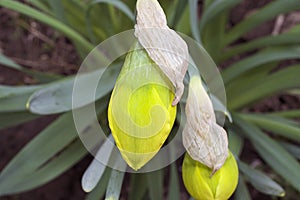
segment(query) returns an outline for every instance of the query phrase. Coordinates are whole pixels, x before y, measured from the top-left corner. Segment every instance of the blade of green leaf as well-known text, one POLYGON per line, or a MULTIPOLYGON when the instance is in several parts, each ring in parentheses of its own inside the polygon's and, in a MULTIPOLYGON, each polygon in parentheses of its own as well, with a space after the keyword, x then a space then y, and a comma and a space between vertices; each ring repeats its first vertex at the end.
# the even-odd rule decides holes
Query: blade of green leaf
POLYGON ((281 176, 288 182, 297 190, 300 191, 300 174, 298 173, 300 170, 300 165, 294 157, 285 150, 282 146, 265 134, 259 129, 255 126, 241 119, 238 115, 233 115, 234 122, 242 129, 241 133, 251 140, 252 143, 259 154, 270 167, 281 176))
POLYGON ((120 195, 122 186, 125 173, 116 170, 112 170, 109 182, 107 188, 105 200, 118 200, 120 195))
POLYGON ((201 43, 200 33, 198 27, 198 21, 199 23, 198 16, 198 1, 196 0, 189 0, 190 19, 191 28, 192 34, 194 38, 197 42, 201 43))
POLYGON ((33 18, 52 27, 61 32, 71 39, 81 44, 83 49, 87 52, 88 52, 93 49, 93 45, 91 45, 88 41, 75 31, 73 29, 52 17, 26 5, 21 3, 17 1, 5 0, 1 0, 0 3, 1 6, 5 7, 18 12, 25 15, 33 18))
POLYGON ((223 61, 228 59, 239 54, 261 48, 273 46, 292 45, 300 43, 300 40, 299 33, 284 33, 286 34, 282 34, 273 36, 268 36, 251 41, 246 43, 231 47, 230 49, 226 49, 226 51, 221 55, 221 59, 219 60, 223 61))
POLYGON ((201 17, 201 20, 199 24, 199 30, 201 34, 203 30, 204 30, 205 26, 209 24, 213 19, 222 13, 223 13, 229 10, 242 1, 243 0, 227 0, 225 1, 213 1, 204 11, 201 17))
POLYGON ((255 54, 255 55, 248 57, 236 63, 225 69, 222 73, 223 79, 225 84, 227 84, 231 81, 236 78, 240 75, 254 68, 258 67, 263 64, 270 62, 288 59, 293 59, 300 58, 300 47, 298 46, 289 46, 285 47, 282 47, 272 48, 260 51, 260 52, 255 54))
POLYGON ((240 116, 245 120, 246 120, 254 124, 264 130, 270 131, 275 134, 277 134, 283 137, 297 141, 300 141, 300 126, 297 122, 283 118, 276 116, 257 114, 241 114, 240 116))
POLYGON ((22 123, 30 121, 39 117, 40 116, 36 115, 26 112, 13 112, 11 113, 0 113, 0 130, 6 128, 12 127, 13 126, 18 125, 22 123))
POLYGON ((238 164, 239 164, 239 168, 243 173, 247 179, 253 186, 255 188, 259 191, 265 194, 277 196, 281 197, 285 196, 285 192, 281 186, 266 175, 260 171, 252 168, 250 167, 246 164, 241 161, 239 161, 238 164))
POLYGON ((147 179, 146 174, 131 174, 130 179, 130 190, 128 200, 142 200, 146 193, 147 189, 147 179))
MULTIPOLYGON (((227 102, 231 102, 232 100, 232 96, 236 95, 236 93, 240 92, 242 87, 243 88, 249 88, 254 83, 266 78, 272 71, 273 70, 278 66, 279 62, 271 62, 252 69, 243 74, 240 75, 235 79, 226 85, 226 90, 227 102)), ((241 91, 243 92, 246 90, 241 91)))
POLYGON ((295 145, 287 142, 279 141, 280 144, 290 153, 296 158, 300 160, 300 149, 299 145, 295 145))
POLYGON ((96 187, 93 191, 89 193, 85 199, 88 200, 97 200, 102 199, 105 193, 106 189, 107 186, 111 175, 111 169, 107 167, 103 175, 98 183, 96 187))
POLYGON ((24 68, 9 58, 0 53, 0 64, 1 64, 7 67, 20 71, 29 75, 37 79, 43 83, 45 82, 49 82, 57 79, 61 77, 61 76, 53 74, 43 72, 43 73, 35 71, 25 68, 24 68))
MULTIPOLYGON (((9 163, 0 174, 0 195, 6 195, 24 191, 37 187, 51 180, 66 170, 82 158, 87 152, 78 138, 78 133, 79 133, 86 138, 90 138, 88 145, 93 148, 102 141, 94 140, 94 127, 99 126, 98 121, 92 121, 88 118, 85 118, 85 121, 81 121, 82 125, 82 128, 77 130, 74 123, 72 113, 68 112, 60 117, 45 129, 23 148, 9 163)), ((101 113, 107 108, 100 100, 96 106, 96 113, 101 113)))
POLYGON ((181 19, 185 9, 186 9, 187 5, 188 2, 185 0, 178 0, 176 7, 177 8, 172 10, 174 10, 172 18, 169 20, 171 21, 169 26, 173 29, 175 29, 175 28, 178 24, 180 20, 181 19))
POLYGON ((248 86, 235 91, 235 93, 231 92, 228 96, 229 100, 228 107, 231 109, 238 109, 254 102, 270 96, 283 91, 288 90, 292 88, 298 88, 300 85, 300 79, 297 78, 300 71, 300 64, 295 66, 291 66, 280 71, 261 78, 251 84, 248 84, 248 86), (246 93, 242 91, 247 91, 246 93))
MULTIPOLYGON (((68 111, 76 107, 72 107, 72 99, 75 76, 71 77, 68 77, 59 81, 52 83, 31 95, 27 103, 29 110, 33 113, 44 115, 59 113, 68 111)), ((95 100, 96 100, 104 96, 112 90, 115 82, 117 78, 118 72, 120 68, 120 65, 115 65, 115 67, 110 66, 105 74, 102 69, 95 71, 91 73, 83 74, 77 76, 76 84, 80 83, 80 87, 82 87, 81 93, 76 95, 82 97, 80 105, 77 104, 77 108, 93 102, 89 99, 85 97, 89 97, 95 93, 95 100), (103 72, 103 75, 100 81, 96 91, 92 91, 88 90, 92 81, 98 80, 103 72)))
POLYGON ((72 113, 67 113, 58 119, 43 131, 24 147, 5 168, 0 175, 0 194, 11 194, 20 191, 20 188, 15 187, 24 179, 30 174, 31 174, 57 153, 62 150, 65 146, 69 144, 77 137, 76 130, 73 124, 72 117, 72 113), (64 129, 68 126, 68 130, 64 129))
POLYGON ((65 149, 61 152, 46 163, 38 169, 37 169, 35 173, 29 174, 25 177, 17 184, 14 187, 14 193, 19 192, 21 192, 33 189, 42 185, 52 180, 73 166, 79 161, 88 153, 82 144, 81 140, 77 139, 77 140, 68 145, 65 149))
POLYGON ((28 2, 41 10, 51 15, 53 15, 53 13, 50 8, 47 4, 46 2, 39 0, 28 0, 28 2))
POLYGON ((35 91, 43 87, 41 86, 0 86, 0 113, 14 112, 25 111, 26 109, 26 103, 31 94, 35 91))
POLYGON ((135 21, 135 16, 128 6, 124 3, 122 1, 116 0, 92 0, 88 5, 87 9, 85 13, 85 18, 87 33, 88 31, 89 36, 93 42, 93 43, 97 43, 95 36, 93 33, 92 26, 92 20, 90 15, 91 13, 92 8, 93 10, 94 5, 99 4, 106 4, 111 5, 118 9, 123 13, 133 22, 135 21))
POLYGON ((239 179, 237 188, 234 194, 234 200, 242 200, 240 199, 247 200, 251 200, 251 197, 249 191, 242 175, 239 175, 239 179))
POLYGON ((149 192, 150 198, 152 200, 162 200, 163 198, 163 169, 147 173, 147 180, 149 192))
POLYGON ((296 110, 298 109, 294 110, 283 111, 273 112, 269 114, 275 115, 280 117, 291 118, 299 118, 300 116, 300 110, 296 110))
POLYGON ((231 128, 229 128, 228 131, 228 140, 229 148, 235 156, 239 157, 242 151, 244 145, 244 141, 242 137, 238 134, 231 128))
POLYGON ((51 7, 55 17, 60 21, 66 24, 67 24, 67 22, 64 11, 64 8, 61 1, 53 0, 48 0, 48 2, 51 7))
POLYGON ((178 174, 176 162, 173 162, 170 167, 171 168, 170 173, 170 180, 168 192, 168 199, 171 200, 180 200, 180 190, 178 174))
POLYGON ((282 14, 290 11, 299 9, 300 7, 300 1, 296 0, 290 0, 288 1, 274 1, 268 4, 264 7, 254 13, 250 16, 243 20, 226 34, 225 43, 228 44, 234 41, 252 29, 258 26, 264 22, 280 14, 282 14))
POLYGON ((7 57, 0 53, 0 64, 16 69, 20 70, 21 68, 22 70, 22 67, 7 57))
POLYGON ((109 160, 112 150, 113 146, 111 145, 110 144, 112 139, 113 141, 112 135, 110 135, 108 140, 106 140, 102 146, 99 149, 96 155, 96 156, 91 163, 84 173, 83 177, 82 178, 82 187, 85 192, 91 192, 97 185, 97 184, 102 177, 106 168, 106 166, 97 160, 97 157, 102 156, 101 160, 103 161, 101 162, 106 162, 109 160))

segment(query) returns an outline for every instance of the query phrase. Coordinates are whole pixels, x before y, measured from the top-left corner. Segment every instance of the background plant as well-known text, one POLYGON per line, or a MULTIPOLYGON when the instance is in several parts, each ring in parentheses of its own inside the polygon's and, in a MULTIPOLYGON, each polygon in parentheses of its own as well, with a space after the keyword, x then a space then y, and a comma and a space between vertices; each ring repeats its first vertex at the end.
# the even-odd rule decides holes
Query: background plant
MULTIPOLYGON (((230 148, 239 159, 240 176, 239 185, 234 197, 236 199, 252 199, 246 183, 251 184, 254 188, 263 193, 279 197, 284 192, 281 186, 287 190, 286 199, 292 199, 289 190, 300 192, 300 173, 299 157, 300 125, 296 119, 300 117, 300 110, 278 111, 263 113, 255 113, 250 110, 257 102, 277 94, 299 94, 300 78, 299 80, 300 68, 298 60, 300 56, 300 24, 294 26, 286 32, 275 35, 269 35, 245 42, 241 42, 243 36, 268 20, 276 18, 280 14, 284 14, 300 9, 300 2, 296 0, 283 1, 279 0, 273 1, 246 17, 234 26, 230 26, 229 15, 242 0, 206 0, 199 3, 195 0, 160 1, 167 14, 169 26, 178 31, 191 36, 203 45, 217 65, 223 65, 229 61, 228 65, 222 72, 227 94, 227 107, 233 118, 233 123, 228 122, 225 126, 229 134, 230 148), (249 148, 257 154, 262 162, 258 167, 254 168, 249 166, 254 161, 240 154, 249 152, 249 148), (293 64, 279 69, 283 62, 293 60, 293 64), (201 6, 200 19, 198 7, 201 6), (274 177, 275 182, 269 177, 274 177)), ((52 180, 68 169, 85 156, 87 152, 79 140, 73 123, 71 109, 71 99, 74 76, 65 77, 48 73, 37 72, 20 66, 0 53, 0 63, 32 76, 37 80, 38 84, 30 86, 0 86, 0 111, 1 129, 16 125, 42 116, 60 113, 61 116, 40 133, 19 152, 0 174, 0 195, 8 195, 32 189, 52 180)), ((96 0, 85 1, 77 0, 64 0, 60 1, 50 0, 28 0, 26 4, 17 1, 1 0, 0 5, 18 12, 50 26, 71 40, 81 58, 85 57, 90 50, 101 41, 121 31, 133 28, 134 23, 135 1, 127 0, 122 1, 96 0)), ((134 189, 129 194, 129 199, 142 199, 147 196, 151 199, 163 199, 163 184, 167 168, 147 174, 130 175, 130 187, 134 189)), ((111 188, 106 191, 107 195, 119 196, 124 175, 117 172, 106 169, 96 189, 88 195, 86 199, 99 199, 105 195, 105 188, 111 188)), ((168 194, 169 199, 180 199, 179 190, 178 166, 174 162, 170 167, 168 194)), ((100 122, 106 115, 107 97, 108 92, 104 91, 97 101, 100 122)))

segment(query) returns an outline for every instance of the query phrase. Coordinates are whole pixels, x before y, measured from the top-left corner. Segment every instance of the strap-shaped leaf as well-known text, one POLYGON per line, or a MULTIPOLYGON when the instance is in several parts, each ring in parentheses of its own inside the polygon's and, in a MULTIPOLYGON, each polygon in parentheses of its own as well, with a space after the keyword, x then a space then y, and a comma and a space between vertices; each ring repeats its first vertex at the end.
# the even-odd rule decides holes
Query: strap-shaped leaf
POLYGON ((233 118, 235 123, 241 128, 241 134, 250 139, 255 148, 266 163, 276 172, 292 185, 296 190, 300 191, 300 174, 298 173, 300 170, 300 166, 299 162, 279 144, 274 140, 265 134, 257 127, 251 124, 246 122, 236 115, 235 114, 233 118))
POLYGON ((78 75, 76 78, 76 84, 79 85, 82 89, 79 94, 76 94, 77 97, 81 96, 80 103, 77 102, 76 107, 72 105, 72 99, 75 77, 68 77, 58 81, 50 84, 37 91, 31 95, 27 103, 28 109, 33 113, 44 115, 59 113, 69 111, 76 108, 87 105, 92 102, 91 98, 88 99, 84 97, 90 97, 95 92, 95 97, 94 102, 109 93, 112 89, 114 85, 115 81, 117 77, 117 71, 119 71, 119 65, 110 66, 106 74, 103 70, 98 70, 90 73, 78 75), (98 86, 96 91, 89 90, 90 82, 92 80, 98 80, 102 72, 103 74, 100 82, 102 86, 98 86))
POLYGON ((87 195, 86 200, 97 200, 102 199, 105 194, 106 189, 111 175, 111 170, 110 168, 106 168, 106 169, 100 180, 94 190, 87 195))
POLYGON ((144 174, 131 174, 130 179, 130 187, 131 191, 129 194, 128 200, 142 200, 147 191, 148 187, 147 180, 147 176, 144 172, 144 174))
POLYGON ((190 19, 190 22, 193 36, 196 40, 197 42, 201 43, 200 33, 198 27, 199 22, 198 17, 198 1, 194 0, 189 0, 190 19))
POLYGON ((221 60, 226 60, 230 58, 239 54, 253 50, 272 46, 276 46, 291 45, 300 44, 300 42, 299 33, 284 33, 286 34, 282 34, 274 36, 268 36, 244 43, 240 44, 241 45, 234 46, 224 52, 225 53, 221 55, 221 60))
POLYGON ((245 87, 235 91, 238 93, 231 93, 227 96, 230 100, 228 102, 228 107, 231 109, 238 109, 248 105, 264 98, 268 97, 273 94, 287 90, 292 88, 296 88, 300 87, 300 79, 297 77, 300 72, 300 65, 295 65, 297 66, 292 66, 279 71, 279 72, 261 78, 251 84, 249 84, 245 87), (242 92, 246 90, 248 92, 242 92))
POLYGON ((163 198, 163 169, 147 173, 147 180, 148 186, 149 196, 151 200, 162 200, 163 198))
POLYGON ((280 1, 281 0, 277 1, 274 1, 268 4, 247 18, 243 20, 237 25, 227 33, 225 40, 226 44, 228 44, 232 42, 240 37, 252 29, 258 26, 264 22, 280 14, 282 14, 290 11, 299 9, 300 7, 300 1, 296 0, 280 1))
POLYGON ((234 195, 234 200, 242 200, 240 199, 247 200, 251 200, 251 197, 248 189, 244 179, 243 176, 244 175, 239 175, 239 180, 237 188, 234 195))
POLYGON ((9 112, 14 112, 25 111, 26 109, 26 104, 28 99, 33 92, 43 87, 41 86, 0 86, 0 113, 9 112))
POLYGON ((180 200, 180 189, 178 173, 177 168, 176 162, 173 162, 170 167, 171 168, 170 173, 169 185, 168 194, 168 199, 171 200, 180 200))
POLYGON ((279 141, 282 146, 289 152, 297 159, 300 160, 300 147, 298 145, 292 144, 287 142, 279 141))
POLYGON ((101 158, 103 162, 107 162, 109 160, 112 150, 113 146, 108 143, 112 142, 109 140, 112 140, 112 136, 110 135, 109 139, 106 140, 102 146, 101 146, 92 162, 86 170, 82 178, 82 187, 85 192, 89 192, 93 190, 101 179, 103 175, 105 170, 106 170, 106 166, 98 161, 97 158, 97 157, 102 156, 104 157, 101 158))
POLYGON ((276 116, 269 115, 255 114, 245 114, 241 115, 244 119, 256 125, 262 129, 265 130, 269 131, 275 134, 277 134, 283 137, 297 141, 300 141, 300 124, 295 121, 291 120, 290 120, 276 116))
POLYGON ((120 196, 122 186, 125 173, 116 170, 112 170, 109 182, 107 188, 105 200, 118 200, 120 196))
POLYGON ((243 173, 249 182, 259 191, 265 194, 283 197, 284 195, 285 197, 285 192, 281 186, 266 175, 263 173, 257 170, 250 167, 246 164, 241 161, 239 161, 238 164, 239 164, 239 168, 243 173))
MULTIPOLYGON (((0 194, 10 194, 21 191, 31 189, 28 187, 24 184, 28 182, 24 182, 26 178, 34 174, 38 173, 39 169, 40 169, 57 154, 73 141, 75 140, 77 135, 76 130, 72 122, 72 115, 73 114, 69 113, 64 115, 57 120, 48 127, 23 148, 5 168, 0 175, 0 194), (23 184, 23 188, 19 186, 23 184), (68 130, 65 128, 68 127, 68 130)), ((37 187, 34 184, 33 187, 37 187)))
POLYGON ((0 130, 2 129, 11 127, 25 122, 30 121, 40 116, 36 115, 26 112, 10 112, 8 113, 0 113, 0 130))
POLYGON ((260 52, 254 55, 239 61, 229 67, 222 72, 223 79, 225 84, 227 84, 231 81, 236 78, 240 75, 254 68, 258 67, 262 65, 270 62, 283 60, 288 59, 293 59, 300 58, 300 47, 298 46, 288 46, 286 47, 282 47, 272 48, 260 51, 260 52))

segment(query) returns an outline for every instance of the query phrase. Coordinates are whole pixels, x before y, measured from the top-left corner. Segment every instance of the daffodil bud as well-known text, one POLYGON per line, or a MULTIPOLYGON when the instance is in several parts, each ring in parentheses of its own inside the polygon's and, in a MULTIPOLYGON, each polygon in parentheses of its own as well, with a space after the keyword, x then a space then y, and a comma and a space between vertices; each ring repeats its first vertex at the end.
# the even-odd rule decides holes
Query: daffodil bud
POLYGON ((211 101, 202 84, 200 76, 192 76, 190 82, 189 87, 189 91, 187 99, 186 108, 186 117, 187 121, 183 131, 183 144, 189 154, 193 159, 198 161, 212 169, 214 173, 223 165, 228 155, 228 141, 226 131, 220 126, 216 123, 216 119, 211 101))
POLYGON ((138 170, 148 162, 159 150, 168 136, 172 128, 176 115, 176 106, 172 106, 172 102, 174 98, 174 88, 172 84, 156 64, 152 60, 138 42, 126 57, 125 62, 117 80, 109 102, 108 115, 109 125, 116 144, 120 151, 123 158, 132 169, 138 170))
POLYGON ((212 169, 191 158, 188 154, 186 154, 183 162, 182 171, 183 181, 186 188, 190 195, 197 200, 227 200, 234 192, 238 182, 238 169, 236 161, 234 157, 230 151, 229 154, 223 166, 214 174, 212 174, 212 169))

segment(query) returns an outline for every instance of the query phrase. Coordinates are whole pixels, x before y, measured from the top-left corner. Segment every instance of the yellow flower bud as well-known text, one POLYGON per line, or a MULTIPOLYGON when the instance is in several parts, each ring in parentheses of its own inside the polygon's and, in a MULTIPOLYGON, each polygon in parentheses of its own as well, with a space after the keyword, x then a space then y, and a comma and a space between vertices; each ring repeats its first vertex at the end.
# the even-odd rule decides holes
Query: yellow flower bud
POLYGON ((176 115, 176 106, 172 106, 172 102, 174 98, 174 88, 169 80, 152 60, 144 49, 137 43, 134 47, 132 51, 128 53, 125 62, 118 78, 109 102, 108 115, 109 125, 116 144, 120 151, 122 156, 129 166, 135 170, 139 169, 147 163, 159 150, 168 136, 172 128, 176 115))
POLYGON ((214 174, 212 174, 212 169, 211 169, 197 161, 193 160, 188 154, 186 154, 183 162, 182 171, 183 181, 186 188, 190 195, 197 200, 227 200, 234 192, 238 182, 238 167, 235 158, 230 151, 228 157, 223 166, 214 174))

